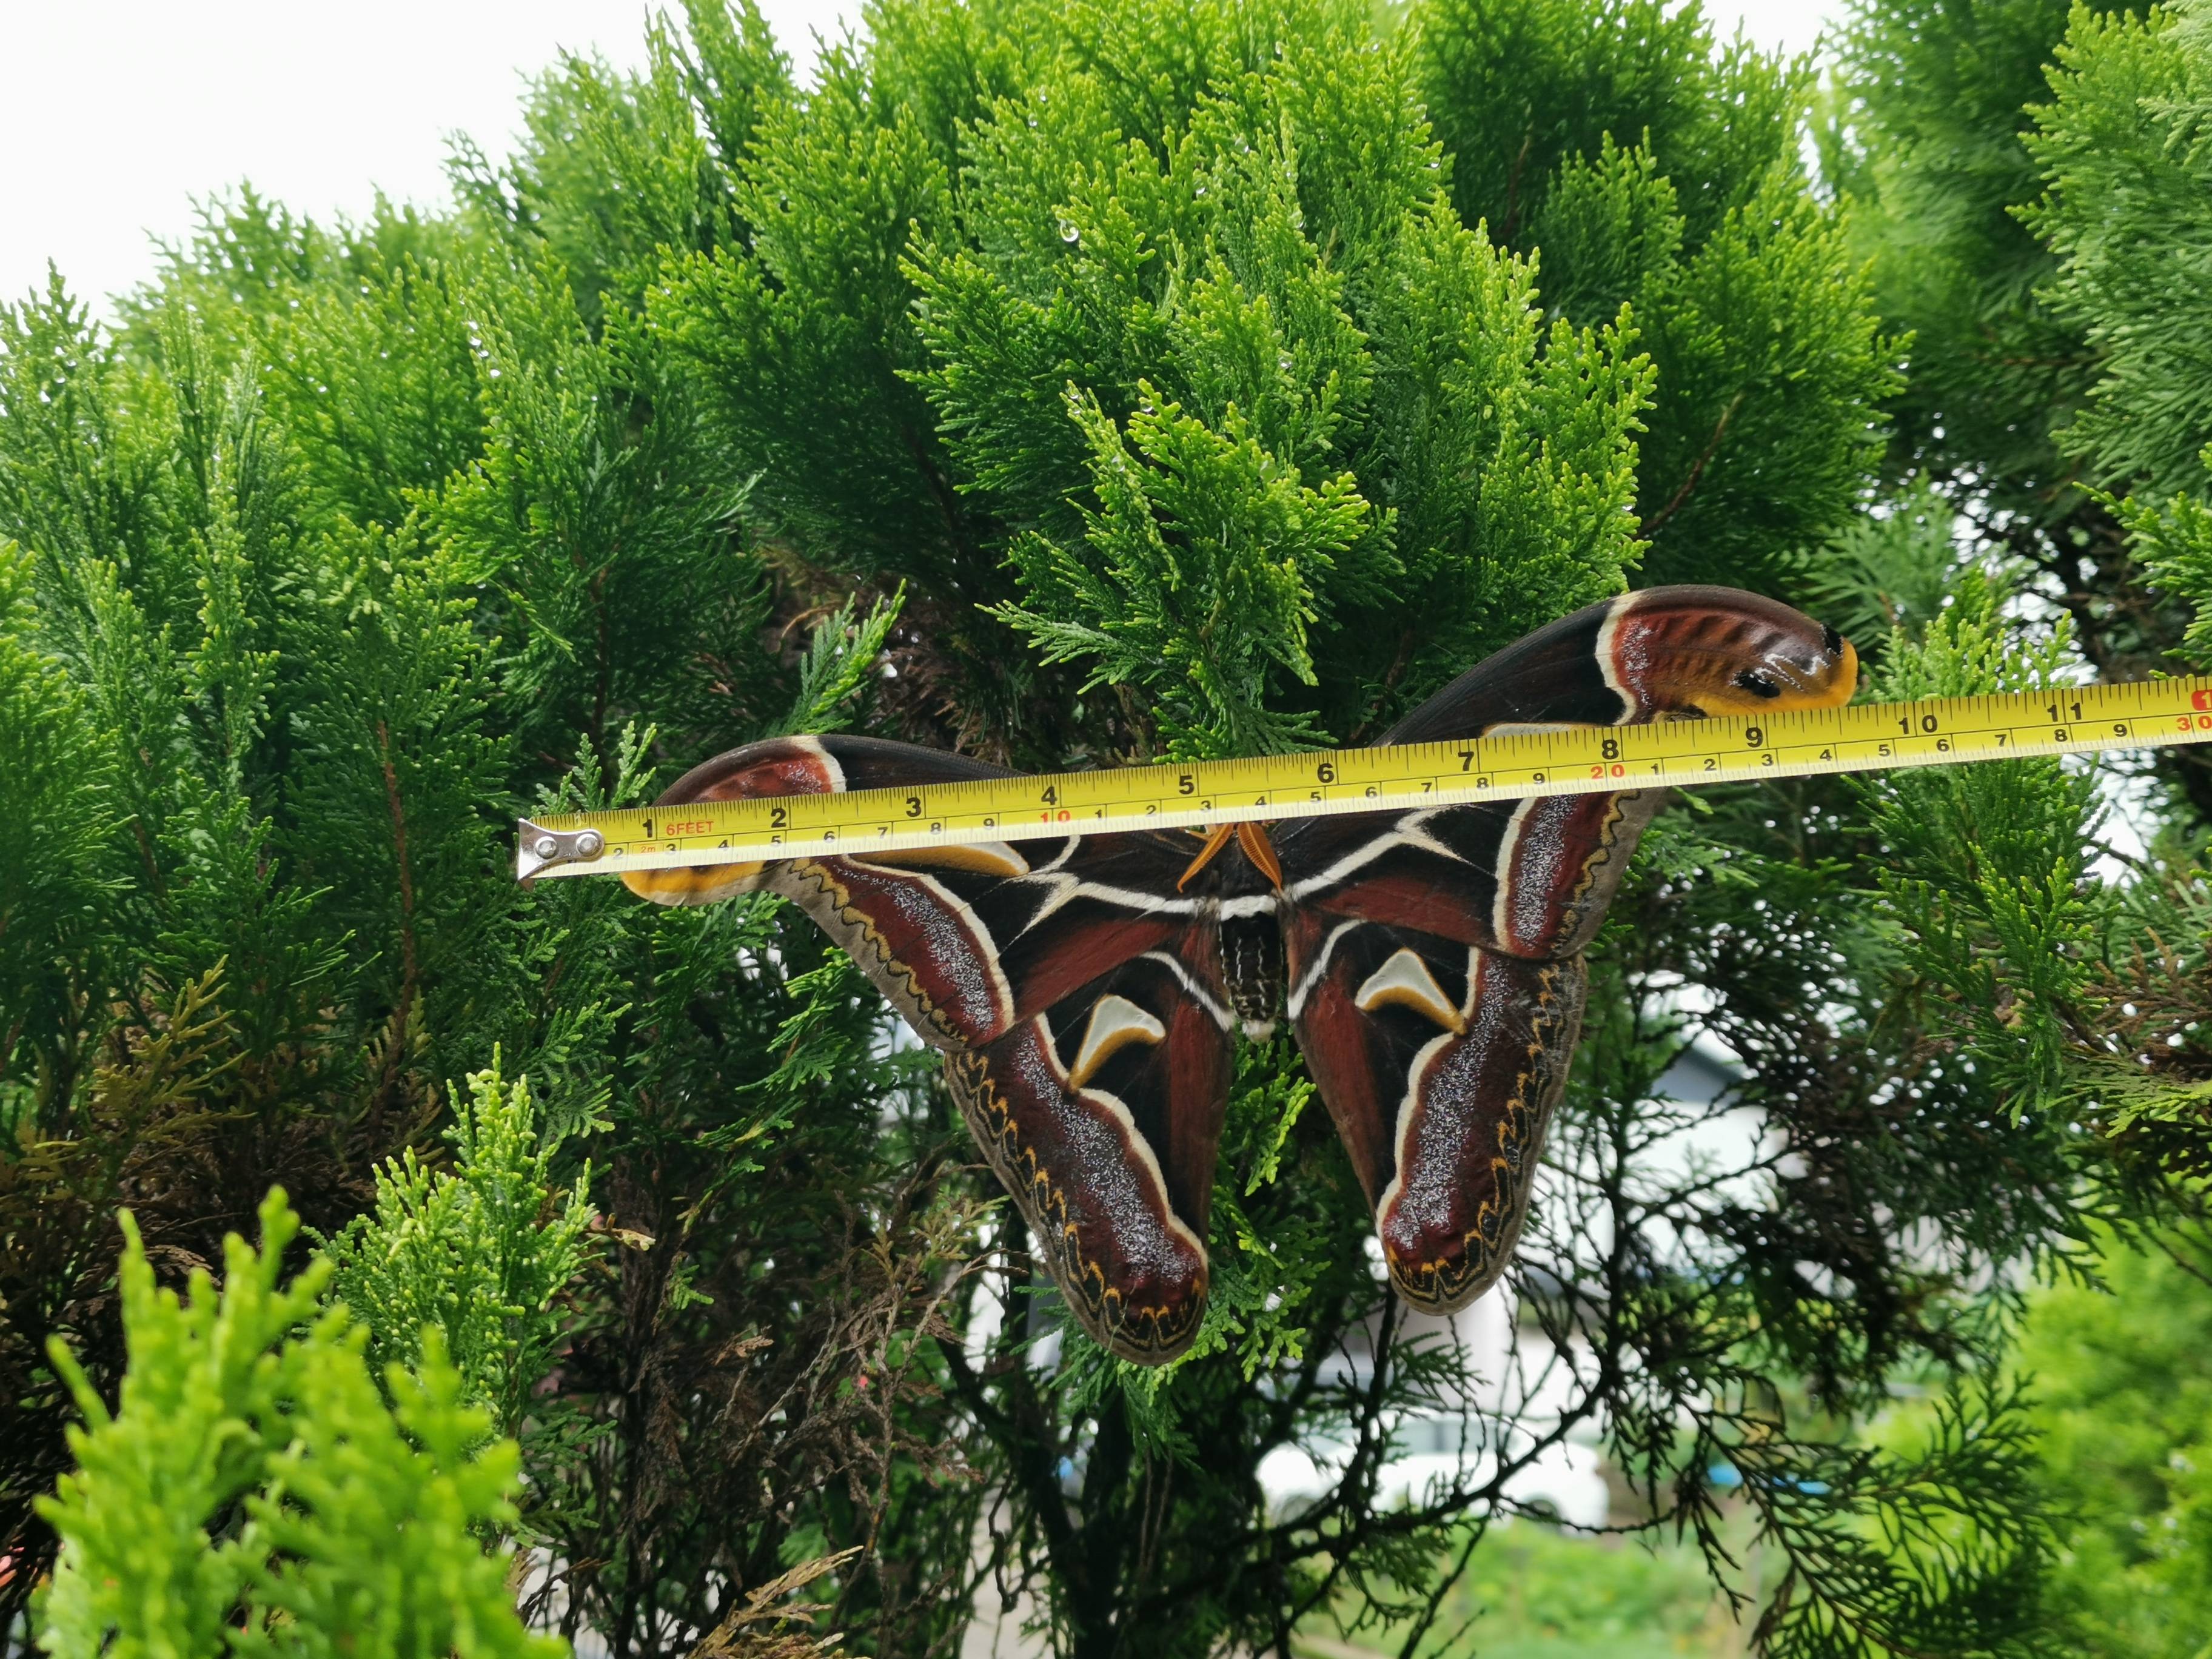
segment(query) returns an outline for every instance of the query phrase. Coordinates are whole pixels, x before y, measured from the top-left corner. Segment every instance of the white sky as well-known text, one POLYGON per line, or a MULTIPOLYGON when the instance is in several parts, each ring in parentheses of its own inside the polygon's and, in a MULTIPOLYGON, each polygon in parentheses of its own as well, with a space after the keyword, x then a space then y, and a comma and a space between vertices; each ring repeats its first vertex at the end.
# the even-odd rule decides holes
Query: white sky
MULTIPOLYGON (((379 188, 397 200, 442 201, 447 134, 465 131, 496 156, 505 152, 524 82, 565 49, 591 49, 626 67, 639 64, 647 7, 641 0, 388 0, 342 7, 330 0, 0 0, 0 298, 17 300, 56 262, 77 293, 94 297, 126 289, 154 270, 153 238, 176 239, 191 228, 193 198, 248 179, 264 194, 314 217, 362 213, 379 188)), ((1738 19, 1760 44, 1804 50, 1841 10, 1841 0, 1709 0, 1708 11, 1723 30, 1738 19)), ((859 12, 859 0, 762 0, 778 39, 805 70, 817 33, 834 38, 859 12)))

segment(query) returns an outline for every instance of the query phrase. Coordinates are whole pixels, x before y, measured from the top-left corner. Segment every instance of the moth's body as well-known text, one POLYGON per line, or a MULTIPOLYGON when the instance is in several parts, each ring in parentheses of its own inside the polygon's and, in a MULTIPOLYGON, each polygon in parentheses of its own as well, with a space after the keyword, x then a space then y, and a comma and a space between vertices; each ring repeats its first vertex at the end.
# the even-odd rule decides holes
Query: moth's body
MULTIPOLYGON (((1218 928, 1223 972, 1231 1006, 1247 1036, 1260 1042, 1271 1037, 1283 1013, 1285 994, 1284 943, 1279 892, 1268 872, 1256 866, 1241 844, 1233 841, 1194 876, 1185 890, 1200 901, 1201 924, 1218 928)), ((1263 836, 1269 826, 1253 825, 1252 831, 1263 836)))
MULTIPOLYGON (((1401 1294, 1432 1312, 1465 1306, 1504 1270, 1524 1216, 1538 1152, 1579 1030, 1585 977, 1582 958, 1661 793, 1624 792, 1224 828, 1210 836, 1152 832, 632 874, 632 889, 665 903, 699 902, 762 886, 793 899, 846 948, 923 1039, 946 1051, 948 1078, 972 1131, 1018 1203, 1078 1321, 1117 1354, 1150 1363, 1174 1357, 1194 1337, 1206 1299, 1207 1212, 1236 1033, 1261 1039, 1287 1019, 1375 1210, 1386 1262, 1401 1294)), ((1626 595, 1557 622, 1468 672, 1383 735, 1382 743, 1469 738, 1534 726, 1594 725, 1828 705, 1849 699, 1856 668, 1849 644, 1783 605, 1726 590, 1675 587, 1626 595)), ((750 745, 696 768, 662 798, 677 803, 1006 775, 959 757, 866 739, 799 738, 750 745)))

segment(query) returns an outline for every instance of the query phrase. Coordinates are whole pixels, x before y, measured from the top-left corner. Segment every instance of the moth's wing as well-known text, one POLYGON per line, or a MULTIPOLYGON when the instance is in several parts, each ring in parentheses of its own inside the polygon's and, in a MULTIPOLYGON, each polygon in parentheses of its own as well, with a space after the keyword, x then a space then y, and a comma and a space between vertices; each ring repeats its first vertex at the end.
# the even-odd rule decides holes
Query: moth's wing
MULTIPOLYGON (((1584 975, 1579 955, 1601 925, 1641 834, 1664 800, 1663 792, 1631 791, 1310 820, 1279 830, 1273 839, 1285 872, 1286 956, 1294 1031, 1371 1200, 1392 1274, 1410 1301, 1439 1312, 1465 1305, 1495 1279, 1525 1212, 1530 1172, 1579 1027, 1584 975)), ((1514 731, 1832 706, 1849 700, 1856 658, 1834 632, 1772 601, 1723 588, 1643 589, 1561 619, 1477 665, 1384 734, 1382 743, 1454 741, 1514 731)))
MULTIPOLYGON (((1195 908, 1175 893, 1174 880, 1189 861, 1165 836, 1120 836, 915 849, 876 854, 629 872, 623 878, 634 892, 662 903, 696 904, 757 889, 775 891, 799 904, 850 955, 926 1042, 944 1049, 987 1044, 1129 959, 1173 943, 1195 908)), ((730 751, 690 771, 662 796, 660 805, 939 784, 1014 775, 1000 768, 917 746, 848 736, 774 738, 730 751)))
MULTIPOLYGON (((1192 856, 1186 839, 1134 833, 626 875, 632 890, 665 903, 696 903, 757 888, 795 902, 848 951, 923 1040, 946 1052, 948 1078, 972 1132, 1019 1206, 1079 1323, 1113 1352, 1143 1363, 1170 1359, 1194 1337, 1206 1297, 1208 1210, 1228 1082, 1231 1017, 1212 914, 1175 886, 1192 856)), ((939 751, 866 739, 832 737, 775 739, 719 757, 678 781, 663 803, 939 783, 1008 774, 939 751)))
POLYGON ((1586 975, 1582 956, 1527 961, 1428 933, 1304 912, 1291 920, 1291 959, 1303 966, 1289 1009, 1299 1045, 1373 1206, 1386 1265, 1401 1295, 1423 1310, 1448 1314, 1480 1296, 1505 1267, 1522 1223, 1547 1122, 1560 1097, 1581 1023, 1586 975))
POLYGON ((988 1044, 948 1055, 947 1075, 971 1131, 1018 1204, 1079 1324, 1109 1351, 1137 1363, 1163 1363, 1182 1352, 1197 1334, 1207 1293, 1210 1200, 1231 1073, 1230 1008, 1220 980, 1218 935, 1211 927, 1185 927, 1173 945, 1123 963, 988 1044))
MULTIPOLYGON (((1460 741, 1514 732, 1833 706, 1847 701, 1856 683, 1856 659, 1848 641, 1790 608, 1748 592, 1705 586, 1669 586, 1624 594, 1553 623, 1473 667, 1383 734, 1378 744, 1460 741)), ((1664 792, 1629 791, 1304 821, 1274 836, 1292 903, 1335 915, 1416 927, 1523 958, 1559 957, 1583 948, 1601 924, 1640 836, 1664 800, 1664 792)))
POLYGON ((1841 704, 1856 686, 1856 653, 1836 631, 1777 601, 1740 590, 1705 586, 1672 586, 1637 590, 1565 617, 1498 651, 1452 682, 1377 739, 1378 744, 1460 739, 1498 725, 1563 723, 1610 726, 1686 715, 1750 714, 1841 704))

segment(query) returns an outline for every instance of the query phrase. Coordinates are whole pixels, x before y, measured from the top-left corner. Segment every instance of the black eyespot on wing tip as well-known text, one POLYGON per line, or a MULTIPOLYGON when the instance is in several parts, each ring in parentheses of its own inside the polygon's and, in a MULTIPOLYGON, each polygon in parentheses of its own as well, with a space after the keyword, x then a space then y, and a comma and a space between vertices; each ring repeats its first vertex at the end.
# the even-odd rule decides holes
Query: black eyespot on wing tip
POLYGON ((1823 646, 1826 653, 1832 656, 1840 655, 1844 642, 1839 632, 1833 626, 1826 626, 1823 631, 1823 646))
POLYGON ((1746 669, 1735 675, 1734 684, 1763 699, 1777 698, 1780 694, 1780 688, 1766 677, 1754 670, 1746 669))

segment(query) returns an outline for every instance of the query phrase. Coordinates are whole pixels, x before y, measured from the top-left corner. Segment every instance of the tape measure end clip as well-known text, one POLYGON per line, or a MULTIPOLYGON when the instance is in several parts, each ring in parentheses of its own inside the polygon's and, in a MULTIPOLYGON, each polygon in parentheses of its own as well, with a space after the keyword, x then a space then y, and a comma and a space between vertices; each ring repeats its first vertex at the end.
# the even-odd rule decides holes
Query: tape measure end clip
POLYGON ((518 820, 517 879, 526 884, 548 870, 566 865, 588 863, 597 860, 606 850, 605 838, 599 829, 588 826, 566 832, 550 830, 521 818, 518 820))

